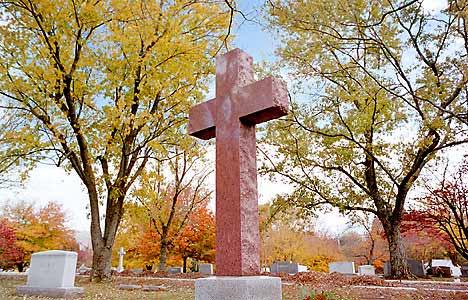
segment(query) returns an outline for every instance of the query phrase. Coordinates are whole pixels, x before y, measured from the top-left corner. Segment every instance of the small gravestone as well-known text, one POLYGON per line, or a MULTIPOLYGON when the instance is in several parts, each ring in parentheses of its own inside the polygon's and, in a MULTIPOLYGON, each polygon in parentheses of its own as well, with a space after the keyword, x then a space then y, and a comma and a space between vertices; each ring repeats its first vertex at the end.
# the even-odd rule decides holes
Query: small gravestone
POLYGON ((76 263, 77 263, 77 253, 68 251, 51 250, 42 252, 35 253, 31 256, 30 267, 28 274, 26 286, 16 286, 16 293, 19 295, 35 295, 58 298, 71 298, 80 296, 84 293, 84 289, 80 287, 74 287, 76 263))
POLYGON ((274 273, 289 273, 290 269, 290 263, 285 261, 279 261, 281 262, 276 262, 271 265, 271 272, 274 273))
POLYGON ((462 273, 461 272, 461 267, 457 266, 453 266, 455 267, 451 268, 451 275, 454 277, 461 277, 462 273))
POLYGON ((384 277, 387 277, 391 275, 391 266, 389 261, 386 261, 384 264, 384 277))
POLYGON ((433 259, 431 263, 432 269, 434 275, 438 274, 443 277, 449 277, 453 276, 455 277, 459 277, 462 275, 460 267, 453 265, 452 261, 448 259, 449 260, 441 259, 433 259), (446 271, 447 267, 449 270, 449 272, 446 271))
POLYGON ((355 269, 354 262, 331 262, 333 263, 329 263, 329 273, 335 273, 333 272, 344 274, 355 274, 355 269))
POLYGON ((298 272, 308 272, 308 267, 303 265, 298 265, 298 272))
POLYGON ((407 262, 409 269, 412 274, 416 276, 423 276, 425 275, 424 268, 424 264, 422 260, 420 260, 408 259, 407 262))
POLYGON ((461 277, 468 277, 468 265, 464 265, 462 266, 461 267, 461 277))
POLYGON ((200 264, 199 266, 199 270, 200 274, 209 275, 213 275, 213 265, 208 263, 206 264, 200 264))
POLYGON ((170 267, 168 271, 169 271, 170 274, 178 274, 183 273, 183 268, 181 267, 170 267))
POLYGON ((299 264, 297 263, 292 263, 292 261, 289 265, 289 269, 288 273, 291 274, 295 274, 299 272, 299 264))
POLYGON ((299 263, 294 263, 283 261, 280 262, 276 262, 272 264, 270 268, 272 274, 273 273, 282 273, 295 274, 299 272, 306 272, 308 267, 297 264, 299 263))
POLYGON ((123 262, 124 255, 127 253, 125 252, 123 247, 121 247, 118 253, 119 255, 119 264, 117 268, 117 272, 119 272, 119 273, 123 271, 124 271, 123 262))
POLYGON ((374 266, 370 265, 362 265, 358 267, 358 271, 359 275, 375 276, 375 270, 374 266))

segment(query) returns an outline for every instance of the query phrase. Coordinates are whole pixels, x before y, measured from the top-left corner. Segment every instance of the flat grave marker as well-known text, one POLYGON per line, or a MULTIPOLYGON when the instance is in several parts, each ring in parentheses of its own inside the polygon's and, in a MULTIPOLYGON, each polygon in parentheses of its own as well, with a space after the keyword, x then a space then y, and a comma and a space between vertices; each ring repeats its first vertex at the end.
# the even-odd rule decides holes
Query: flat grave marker
POLYGON ((179 274, 183 273, 183 268, 181 267, 170 267, 168 271, 171 274, 179 274))

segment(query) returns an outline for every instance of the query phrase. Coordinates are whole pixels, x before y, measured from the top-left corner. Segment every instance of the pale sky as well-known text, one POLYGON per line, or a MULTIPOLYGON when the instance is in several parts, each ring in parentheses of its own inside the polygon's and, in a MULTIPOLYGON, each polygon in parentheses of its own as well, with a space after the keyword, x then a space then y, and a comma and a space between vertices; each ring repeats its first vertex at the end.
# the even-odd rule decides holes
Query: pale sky
POLYGON ((427 0, 423 1, 423 6, 426 10, 431 11, 439 11, 442 9, 446 8, 448 5, 447 0, 427 0))
MULTIPOLYGON (((75 173, 68 174, 63 170, 54 166, 40 165, 30 173, 30 178, 24 188, 19 188, 0 189, 0 206, 7 200, 13 201, 22 200, 31 201, 40 206, 44 205, 49 201, 55 201, 62 204, 69 218, 69 226, 76 230, 89 230, 89 221, 87 217, 87 207, 88 199, 83 185, 75 173)), ((254 23, 246 23, 233 31, 237 35, 234 46, 239 47, 253 56, 255 61, 264 60, 272 60, 275 46, 275 41, 272 35, 261 31, 260 27, 254 23)), ((326 214, 322 214, 317 222, 319 230, 333 234, 343 231, 347 226, 347 219, 340 216, 337 211, 326 214)), ((286 191, 290 188, 284 184, 271 182, 266 178, 259 178, 259 202, 264 203, 271 200, 277 193, 286 191)), ((262 1, 256 0, 252 1, 246 0, 240 0, 239 9, 253 18, 257 17, 256 8, 262 1)), ((437 11, 447 6, 447 0, 425 0, 424 7, 429 11, 437 11)), ((214 188, 214 180, 210 180, 213 190, 214 188)))

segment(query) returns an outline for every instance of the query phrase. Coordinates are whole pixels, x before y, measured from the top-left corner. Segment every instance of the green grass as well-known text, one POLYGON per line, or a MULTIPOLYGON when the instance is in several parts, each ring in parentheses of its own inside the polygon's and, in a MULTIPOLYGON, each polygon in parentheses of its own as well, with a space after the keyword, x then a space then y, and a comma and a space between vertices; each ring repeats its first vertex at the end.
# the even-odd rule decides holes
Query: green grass
MULTIPOLYGON (((136 290, 134 291, 120 290, 118 287, 118 283, 90 283, 86 281, 79 281, 76 285, 84 288, 85 292, 84 296, 78 299, 89 300, 171 300, 193 300, 194 298, 193 288, 185 286, 179 287, 171 287, 166 291, 149 292, 136 290)), ((40 299, 44 300, 53 298, 33 296, 17 296, 15 293, 15 287, 19 285, 25 285, 25 281, 0 279, 0 300, 25 300, 29 299, 32 300, 40 299)), ((151 285, 152 283, 145 283, 151 285)))
MULTIPOLYGON (((77 299, 84 300, 174 300, 194 300, 194 282, 186 281, 176 282, 178 281, 169 281, 154 279, 144 280, 146 279, 132 279, 116 278, 112 283, 91 283, 85 278, 78 278, 75 286, 83 287, 86 290, 84 296, 77 299), (121 283, 129 284, 152 285, 163 285, 167 287, 168 291, 149 292, 138 290, 132 291, 122 290, 117 287, 121 283)), ((19 285, 26 285, 26 279, 23 280, 0 278, 0 300, 47 300, 53 299, 51 298, 35 296, 17 296, 15 293, 15 287, 19 285)), ((296 300, 300 299, 299 292, 297 286, 283 286, 283 300, 296 300)))

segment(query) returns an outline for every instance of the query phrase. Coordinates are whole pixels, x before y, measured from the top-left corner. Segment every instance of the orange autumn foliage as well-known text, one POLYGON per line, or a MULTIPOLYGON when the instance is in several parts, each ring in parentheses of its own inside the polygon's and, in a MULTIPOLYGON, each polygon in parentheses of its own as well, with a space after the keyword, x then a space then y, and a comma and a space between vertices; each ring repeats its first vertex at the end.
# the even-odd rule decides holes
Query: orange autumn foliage
POLYGON ((36 210, 32 204, 24 202, 20 202, 16 204, 8 203, 2 207, 2 218, 8 221, 11 226, 16 230, 16 243, 23 254, 23 259, 16 264, 20 272, 29 262, 31 255, 36 252, 48 250, 78 250, 78 245, 73 235, 73 231, 65 226, 66 217, 62 207, 58 204, 54 202, 50 202, 46 205, 36 210))
POLYGON ((208 262, 214 262, 215 258, 216 228, 214 214, 206 207, 202 207, 195 211, 190 217, 188 223, 182 231, 178 239, 176 239, 174 244, 175 248, 175 254, 176 254, 183 258, 191 258, 208 262))
MULTIPOLYGON (((214 262, 215 254, 215 236, 216 232, 214 214, 204 204, 193 211, 189 214, 184 226, 178 231, 170 231, 169 240, 171 241, 167 261, 168 265, 180 265, 189 258, 210 262, 214 262)), ((126 252, 124 263, 125 268, 135 268, 158 264, 160 253, 160 246, 161 236, 145 214, 143 208, 137 205, 131 208, 128 204, 129 209, 122 225, 119 230, 122 231, 117 238, 116 248, 124 247, 126 252)), ((118 256, 116 253, 114 264, 118 263, 118 256)))

